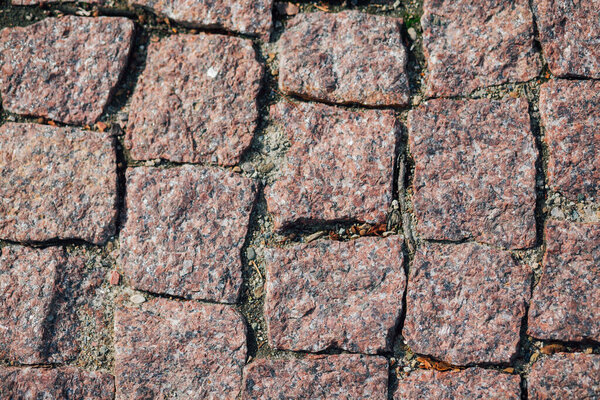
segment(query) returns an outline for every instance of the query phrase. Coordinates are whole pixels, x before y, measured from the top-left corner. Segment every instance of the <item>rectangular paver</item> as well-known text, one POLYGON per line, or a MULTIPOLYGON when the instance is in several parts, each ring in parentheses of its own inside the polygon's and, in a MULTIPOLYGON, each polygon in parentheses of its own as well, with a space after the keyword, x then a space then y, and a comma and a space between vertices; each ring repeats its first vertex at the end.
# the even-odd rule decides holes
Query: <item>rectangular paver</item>
POLYGON ((241 315, 233 307, 213 304, 202 304, 197 302, 156 299, 134 308, 123 304, 117 307, 115 314, 115 371, 117 400, 168 398, 199 400, 236 399, 241 389, 242 371, 246 356, 246 328, 241 315))
POLYGON ((242 398, 246 400, 271 399, 291 399, 334 400, 339 399, 368 400, 387 400, 388 372, 387 361, 384 357, 356 355, 333 355, 331 356, 313 356, 302 359, 274 360, 260 359, 255 361, 246 367, 244 373, 244 389, 242 398))
POLYGON ((417 231, 426 239, 459 241, 468 238, 486 243, 509 248, 528 248, 536 243, 535 205, 536 199, 535 185, 537 152, 531 131, 527 103, 524 99, 508 100, 440 100, 430 100, 408 114, 409 143, 415 162, 413 186, 414 194, 414 208, 417 219, 417 231))
POLYGON ((125 274, 133 287, 157 293, 232 303, 237 301, 242 281, 241 250, 245 240, 251 212, 256 196, 257 187, 251 179, 215 168, 197 168, 190 165, 166 169, 144 167, 127 170, 126 221, 120 236, 120 257, 125 274))
POLYGON ((534 48, 534 30, 533 19, 528 0, 500 0, 475 2, 471 0, 425 0, 423 6, 424 13, 421 19, 424 49, 429 73, 427 77, 426 96, 446 96, 467 95, 476 89, 511 82, 527 81, 537 76, 541 68, 539 55, 534 48))
POLYGON ((149 44, 145 69, 139 79, 132 97, 125 142, 133 159, 142 160, 161 158, 177 162, 200 162, 227 165, 236 164, 244 151, 250 144, 257 124, 258 112, 257 98, 261 85, 263 69, 256 59, 256 54, 251 41, 231 36, 198 34, 194 35, 175 35, 149 44))
POLYGON ((34 124, 6 123, 0 127, 0 214, 0 238, 20 242, 34 242, 58 239, 80 239, 101 245, 114 233, 117 214, 117 179, 114 140, 108 133, 85 131, 74 128, 63 128, 34 124))
POLYGON ((544 256, 542 277, 534 290, 529 312, 528 333, 536 338, 567 341, 593 340, 600 341, 600 273, 600 223, 586 224, 551 220, 546 227, 546 251, 544 256))
POLYGON ((409 276, 406 305, 407 309, 403 332, 406 342, 414 352, 432 356, 455 365, 465 365, 475 363, 509 363, 517 354, 521 325, 530 295, 531 270, 515 262, 509 252, 491 248, 474 243, 456 244, 444 244, 424 243, 417 251, 409 276))
POLYGON ((134 35, 134 23, 126 18, 101 17, 93 18, 67 16, 62 18, 48 18, 27 27, 5 28, 0 33, 0 92, 4 109, 17 114, 40 116, 70 124, 92 124, 101 116, 126 66, 134 35))
POLYGON ((317 221, 355 220, 372 223, 385 221, 386 214, 392 199, 392 190, 394 155, 399 126, 392 112, 375 110, 351 111, 341 108, 317 104, 300 103, 296 104, 280 103, 271 108, 272 119, 281 126, 291 142, 279 180, 267 187, 265 193, 268 210, 273 214, 275 229, 281 229, 297 223, 317 221))
POLYGON ((542 85, 540 92, 540 102, 539 107, 542 124, 545 129, 545 140, 548 147, 548 177, 550 186, 572 200, 593 199, 600 193, 600 136, 598 132, 600 128, 600 82, 590 81, 578 81, 554 80, 542 85))
POLYGON ((269 249, 265 254, 267 265, 267 276, 265 314, 270 345, 275 348, 299 351, 321 351, 331 347, 344 349, 349 351, 374 354, 378 352, 390 350, 402 309, 402 300, 406 281, 403 268, 402 240, 395 236, 384 238, 364 238, 348 242, 320 241, 315 243, 298 245, 288 249, 269 249))
POLYGON ((355 11, 344 11, 337 14, 319 12, 299 14, 289 22, 280 40, 279 85, 282 91, 300 96, 333 103, 355 103, 374 106, 408 104, 410 93, 406 68, 408 58, 401 33, 402 19, 371 15, 355 11))

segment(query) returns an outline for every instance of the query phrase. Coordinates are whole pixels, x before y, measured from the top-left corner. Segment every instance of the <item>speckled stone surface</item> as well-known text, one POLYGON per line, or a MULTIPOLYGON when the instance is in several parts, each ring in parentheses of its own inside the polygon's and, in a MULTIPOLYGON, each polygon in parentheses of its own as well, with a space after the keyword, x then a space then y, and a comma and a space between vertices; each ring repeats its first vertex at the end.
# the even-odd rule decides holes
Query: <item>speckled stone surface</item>
POLYGON ((555 354, 540 360, 534 364, 528 377, 528 399, 533 400, 572 399, 600 399, 600 355, 596 354, 591 355, 576 353, 574 354, 555 354))
POLYGON ((548 177, 550 186, 572 200, 580 200, 579 197, 596 198, 600 192, 600 137, 598 133, 600 126, 600 82, 584 81, 553 80, 542 85, 540 92, 540 103, 539 107, 542 124, 545 128, 545 140, 549 150, 548 169, 548 177))
MULTIPOLYGON (((42 4, 57 3, 72 3, 76 0, 11 0, 11 5, 24 6, 29 6, 42 4)), ((102 5, 107 1, 105 0, 77 0, 77 2, 102 5)))
POLYGON ((423 6, 424 13, 421 19, 424 50, 427 61, 429 74, 426 81, 426 96, 447 96, 466 95, 479 88, 513 82, 527 81, 537 76, 541 67, 540 58, 533 46, 534 40, 533 17, 527 0, 491 0, 480 2, 469 0, 425 0, 423 6))
POLYGON ((72 367, 61 367, 53 369, 35 368, 18 368, 0 367, 0 397, 4 399, 25 400, 41 399, 46 400, 112 400, 114 396, 114 379, 110 374, 102 372, 91 372, 72 367))
POLYGON ((56 239, 80 239, 97 244, 103 244, 115 231, 117 191, 116 156, 113 139, 108 133, 85 131, 74 128, 61 128, 36 124, 6 123, 0 127, 0 214, 0 238, 19 242, 46 241, 56 239))
POLYGON ((399 127, 393 113, 389 111, 369 110, 357 112, 319 104, 297 103, 278 103, 271 108, 271 117, 286 133, 291 143, 280 178, 264 190, 269 212, 273 215, 275 228, 280 229, 293 224, 314 221, 357 220, 370 223, 385 221, 387 211, 392 198, 393 159, 399 127))
POLYGON ((528 333, 537 338, 567 341, 579 341, 587 339, 600 341, 600 268, 600 224, 585 224, 550 220, 546 227, 546 251, 543 262, 542 278, 534 289, 528 319, 528 333))
POLYGON ((593 78, 600 78, 600 20, 598 16, 600 8, 600 0, 586 0, 582 1, 566 0, 533 0, 532 5, 536 17, 539 35, 545 58, 552 73, 558 76, 581 76, 593 78))
POLYGON ((403 334, 409 347, 416 353, 430 355, 452 364, 463 365, 474 363, 508 363, 517 353, 521 324, 530 295, 531 269, 515 263, 509 252, 491 248, 474 243, 456 244, 445 244, 423 243, 417 251, 409 276, 406 305, 407 311, 403 334))
POLYGON ((408 113, 409 143, 415 162, 413 186, 414 194, 413 202, 417 220, 417 229, 423 238, 456 241, 469 238, 486 243, 509 248, 528 248, 536 243, 535 206, 535 165, 538 155, 530 128, 527 102, 522 99, 497 101, 488 99, 470 100, 440 100, 429 101, 408 113))
POLYGON ((401 33, 402 19, 371 15, 355 11, 345 11, 337 14, 319 12, 299 14, 288 23, 279 43, 280 54, 279 69, 279 87, 284 92, 308 98, 334 103, 354 103, 375 106, 408 104, 410 92, 406 70, 407 56, 401 33))
POLYGON ((511 375, 481 368, 469 368, 463 371, 451 372, 440 372, 433 370, 414 371, 407 378, 399 381, 397 390, 394 395, 394 400, 407 400, 422 399, 433 400, 466 399, 511 400, 521 400, 520 376, 516 375, 511 375))
POLYGON ((310 356, 303 359, 276 360, 258 359, 246 367, 244 373, 244 389, 242 398, 246 400, 271 399, 295 399, 330 400, 341 399, 366 400, 387 399, 388 373, 388 364, 386 359, 382 357, 344 354, 327 356, 310 356))
POLYGON ((85 268, 85 260, 80 257, 67 257, 61 248, 34 249, 20 246, 8 246, 3 248, 0 258, 0 296, 3 300, 0 304, 0 318, 3 322, 0 326, 0 358, 31 364, 42 363, 59 363, 75 359, 80 351, 82 322, 85 318, 95 330, 106 329, 108 323, 103 311, 102 304, 103 294, 100 288, 104 280, 105 272, 99 268, 85 268))
POLYGON ((128 0, 129 4, 143 7, 186 26, 206 28, 217 28, 249 35, 258 36, 265 42, 269 40, 272 24, 272 8, 273 0, 175 0, 171 1, 163 0, 128 0))
POLYGON ((256 184, 250 179, 222 170, 189 166, 165 169, 145 167, 127 169, 126 220, 120 236, 120 253, 123 269, 133 287, 152 292, 192 298, 226 302, 237 302, 242 282, 241 250, 245 240, 250 214, 257 192, 256 184))
POLYGON ((115 364, 116 400, 168 398, 189 399, 236 399, 241 389, 242 371, 246 356, 246 328, 241 315, 230 306, 183 301, 156 299, 136 307, 118 306, 115 315, 115 364))
POLYGON ((403 266, 402 240, 395 236, 384 238, 369 237, 346 242, 340 242, 324 240, 287 249, 268 249, 265 253, 267 265, 267 277, 265 311, 269 343, 273 348, 301 351, 321 351, 331 347, 357 352, 373 354, 389 350, 402 309, 402 300, 406 281, 403 266))
POLYGON ((193 35, 175 35, 150 44, 145 68, 136 86, 131 102, 129 118, 125 141, 126 146, 130 149, 131 157, 139 160, 161 158, 179 162, 201 162, 228 165, 237 164, 244 150, 250 145, 256 126, 258 115, 257 97, 261 86, 263 68, 256 60, 256 55, 250 40, 220 35, 197 34, 193 35))
POLYGON ((40 116, 70 124, 90 124, 95 122, 102 114, 126 66, 134 34, 134 23, 126 18, 103 17, 91 18, 66 16, 62 18, 48 18, 27 27, 6 28, 0 31, 0 92, 4 110, 18 114, 40 116))

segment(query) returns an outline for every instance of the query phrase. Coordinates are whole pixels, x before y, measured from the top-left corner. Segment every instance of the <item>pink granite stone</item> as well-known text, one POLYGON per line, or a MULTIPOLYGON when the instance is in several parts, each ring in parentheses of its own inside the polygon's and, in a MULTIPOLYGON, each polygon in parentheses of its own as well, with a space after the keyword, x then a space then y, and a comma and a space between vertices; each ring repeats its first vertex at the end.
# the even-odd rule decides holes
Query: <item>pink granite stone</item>
POLYGON ((527 0, 489 0, 477 2, 470 0, 425 0, 423 5, 424 13, 421 19, 424 48, 429 73, 427 77, 426 88, 426 96, 447 96, 466 95, 479 88, 511 82, 527 81, 537 76, 541 68, 540 58, 533 45, 534 40, 533 17, 527 0))
POLYGON ((103 17, 93 18, 66 16, 62 18, 48 18, 27 27, 6 28, 0 31, 0 92, 4 109, 12 113, 44 117, 69 124, 92 124, 101 116, 127 64, 134 33, 134 23, 126 18, 103 17))
POLYGON ((527 102, 523 99, 498 101, 486 99, 457 101, 440 99, 429 101, 409 113, 408 121, 409 133, 409 144, 415 163, 413 186, 414 194, 414 207, 417 219, 417 231, 423 238, 430 239, 458 241, 469 238, 486 243, 509 248, 531 248, 536 242, 535 204, 536 196, 535 188, 537 151, 530 125, 527 102))
POLYGON ((272 24, 272 0, 174 0, 170 1, 164 0, 128 0, 129 4, 143 7, 186 26, 212 29, 217 28, 248 35, 259 36, 265 43, 269 40, 272 24))
POLYGON ((242 371, 246 356, 246 328, 241 315, 230 306, 184 301, 157 299, 135 307, 118 306, 115 315, 115 359, 116 399, 121 400, 174 398, 191 400, 200 399, 236 399, 241 389, 242 371))
POLYGON ((542 85, 540 93, 540 102, 539 107, 542 124, 546 130, 545 141, 548 147, 548 175, 550 186, 572 200, 580 200, 580 196, 595 198, 600 192, 600 136, 598 132, 600 128, 600 82, 590 81, 578 81, 554 80, 542 85))
POLYGON ((295 224, 316 221, 354 220, 372 223, 385 221, 387 211, 392 199, 392 188, 394 156, 398 127, 396 119, 391 111, 368 110, 355 111, 318 104, 298 103, 279 103, 271 108, 272 119, 282 127, 291 142, 291 147, 286 155, 286 161, 279 180, 267 187, 265 193, 268 210, 273 216, 276 230, 295 224))
POLYGON ((258 359, 245 368, 244 377, 244 389, 242 397, 244 400, 293 399, 330 400, 346 399, 359 400, 387 399, 388 385, 388 367, 386 358, 369 356, 344 354, 327 356, 310 356, 303 359, 276 360, 258 359))
POLYGON ((546 251, 544 256, 542 277, 534 290, 529 312, 528 333, 537 338, 552 340, 572 341, 593 340, 600 342, 600 250, 600 224, 586 224, 561 221, 549 221, 546 227, 546 251))
POLYGON ((35 400, 39 399, 48 400, 112 400, 114 396, 114 378, 108 373, 87 371, 68 366, 54 369, 34 368, 14 368, 0 367, 0 398, 15 400, 35 400))
POLYGON ((195 35, 175 35, 150 44, 145 69, 140 78, 132 97, 125 143, 130 150, 131 157, 138 160, 161 158, 177 162, 208 163, 231 165, 238 163, 242 154, 249 146, 256 128, 258 116, 257 97, 260 91, 263 69, 256 59, 256 54, 251 41, 230 36, 199 34, 195 35))
POLYGON ((511 375, 481 368, 469 368, 463 371, 441 372, 433 370, 416 371, 400 382, 394 396, 394 400, 406 400, 423 399, 432 400, 465 399, 510 400, 521 400, 520 376, 516 375, 511 375))
POLYGON ((407 56, 401 33, 402 19, 371 15, 355 11, 345 11, 337 14, 320 12, 299 14, 288 23, 279 43, 280 54, 279 69, 279 85, 282 91, 299 96, 333 103, 350 104, 354 103, 373 106, 393 105, 402 106, 408 104, 410 92, 406 70, 407 56))
POLYGON ((251 211, 256 197, 257 187, 251 179, 218 169, 182 166, 166 169, 142 167, 129 169, 127 173, 126 220, 120 236, 120 252, 123 269, 132 286, 138 289, 196 299, 205 299, 232 303, 237 301, 242 281, 241 249, 245 241, 251 211))
POLYGON ((403 267, 402 240, 395 236, 384 238, 364 238, 347 242, 325 241, 299 245, 288 249, 268 249, 265 254, 267 265, 267 277, 265 311, 269 342, 272 347, 286 350, 318 352, 332 347, 357 352, 373 354, 390 350, 392 342, 402 309, 402 303, 406 280, 403 267))
POLYGON ((528 400, 548 400, 559 399, 582 400, 586 399, 593 400, 600 398, 600 355, 596 354, 590 355, 578 353, 572 354, 563 353, 552 355, 540 360, 533 365, 528 378, 528 400))
POLYGON ((476 363, 509 363, 516 355, 520 337, 521 324, 530 295, 531 271, 528 267, 516 264, 509 252, 491 248, 474 243, 448 244, 423 243, 417 251, 409 276, 406 305, 407 310, 403 333, 407 343, 414 352, 432 356, 455 365, 466 365, 476 363))
POLYGON ((27 364, 46 363, 61 363, 75 359, 79 354, 82 338, 82 318, 84 317, 93 324, 94 329, 102 330, 108 328, 108 322, 103 312, 103 295, 100 289, 106 273, 99 268, 86 268, 84 259, 77 257, 67 257, 62 248, 35 249, 19 246, 8 246, 3 248, 0 260, 0 303, 0 358, 27 364))
POLYGON ((56 3, 73 3, 75 2, 101 5, 105 4, 106 0, 11 0, 11 5, 22 6, 29 6, 45 4, 56 3))
POLYGON ((117 215, 117 183, 115 141, 108 133, 85 131, 74 128, 62 128, 36 124, 6 123, 0 127, 0 216, 0 238, 20 242, 34 242, 61 239, 80 239, 97 244, 102 244, 114 234, 117 215))
POLYGON ((600 79, 600 20, 598 16, 600 8, 600 0, 532 0, 533 10, 536 16, 540 39, 545 57, 553 74, 559 76, 579 76, 600 79))

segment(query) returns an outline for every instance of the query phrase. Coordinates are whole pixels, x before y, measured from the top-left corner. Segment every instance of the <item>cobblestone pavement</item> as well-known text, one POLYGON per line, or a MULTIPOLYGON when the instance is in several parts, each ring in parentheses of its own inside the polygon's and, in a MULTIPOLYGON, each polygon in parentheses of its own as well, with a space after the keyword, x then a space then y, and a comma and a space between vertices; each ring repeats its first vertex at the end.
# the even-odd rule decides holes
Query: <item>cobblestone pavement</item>
POLYGON ((1 0, 0 17, 0 399, 382 399, 600 399, 600 17, 600 0, 306 0, 296 4, 269 0, 82 0, 76 3, 47 0, 1 0))

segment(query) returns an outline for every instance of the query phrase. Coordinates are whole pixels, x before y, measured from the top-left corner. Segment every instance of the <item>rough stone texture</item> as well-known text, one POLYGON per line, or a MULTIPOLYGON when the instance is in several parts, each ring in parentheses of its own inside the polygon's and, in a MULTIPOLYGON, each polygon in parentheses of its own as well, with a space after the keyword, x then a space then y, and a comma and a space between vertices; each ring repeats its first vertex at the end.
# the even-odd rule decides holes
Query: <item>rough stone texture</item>
POLYGON ((126 18, 101 17, 93 18, 67 16, 62 18, 48 18, 27 27, 6 28, 0 32, 0 92, 5 110, 18 114, 40 116, 70 124, 90 124, 95 122, 102 114, 126 66, 134 33, 134 23, 126 18))
POLYGON ((280 40, 279 85, 282 91, 304 97, 335 103, 356 103, 373 106, 392 105, 408 105, 410 92, 406 70, 407 56, 400 31, 402 23, 402 19, 371 15, 354 11, 345 11, 338 14, 320 12, 299 14, 289 22, 280 40))
POLYGON ((100 289, 106 272, 98 268, 86 269, 85 260, 79 257, 67 258, 62 248, 33 249, 20 246, 3 247, 0 259, 0 296, 3 300, 0 304, 0 358, 28 364, 53 362, 57 363, 73 360, 79 354, 82 324, 84 318, 92 323, 95 329, 105 329, 108 324, 103 313, 102 304, 98 301, 103 297, 100 289))
POLYGON ((417 230, 424 238, 456 241, 468 238, 487 243, 512 248, 525 248, 533 246, 536 240, 535 215, 535 164, 538 156, 530 126, 527 102, 522 99, 499 101, 485 99, 458 101, 441 99, 429 101, 408 114, 409 142, 415 162, 413 187, 414 193, 414 207, 417 219, 417 230))
POLYGON ((536 338, 567 341, 579 341, 589 339, 600 342, 600 224, 585 224, 562 221, 549 221, 546 228, 546 251, 544 256, 542 277, 534 290, 528 317, 528 333, 536 338))
POLYGON ((600 7, 600 0, 575 1, 571 0, 533 0, 532 5, 536 16, 540 39, 545 57, 553 74, 559 76, 583 76, 593 78, 600 78, 600 21, 598 14, 600 7))
POLYGON ((410 273, 407 294, 407 312, 403 333, 410 348, 417 353, 430 355, 455 365, 464 365, 472 363, 508 363, 516 354, 519 341, 521 324, 530 295, 531 272, 528 267, 516 264, 509 252, 490 248, 474 243, 451 245, 425 243, 418 249, 410 273))
POLYGON ((387 359, 380 357, 345 354, 328 356, 310 356, 303 359, 275 360, 259 359, 247 366, 244 372, 244 386, 243 399, 305 399, 320 400, 351 399, 355 400, 366 399, 387 399, 388 373, 387 359))
POLYGON ((368 110, 357 112, 325 105, 302 103, 298 104, 280 103, 271 108, 272 117, 281 125, 292 144, 286 156, 286 163, 282 169, 281 178, 265 190, 268 210, 273 214, 275 228, 280 229, 295 223, 316 221, 355 220, 374 223, 384 221, 392 196, 393 159, 398 131, 397 121, 391 111, 368 110))
POLYGON ((265 43, 269 40, 272 24, 272 0, 174 0, 170 1, 164 0, 128 0, 128 4, 140 6, 187 26, 206 28, 219 28, 249 35, 260 36, 265 43))
POLYGON ((114 378, 107 373, 86 371, 73 367, 62 367, 55 369, 27 368, 10 368, 0 367, 0 398, 15 400, 31 400, 35 399, 54 400, 112 400, 114 396, 114 378))
POLYGON ((199 34, 172 36, 150 44, 145 69, 140 78, 132 98, 125 145, 130 149, 132 158, 141 160, 146 159, 162 158, 178 162, 207 162, 228 165, 237 164, 243 152, 250 145, 257 123, 258 113, 257 98, 261 85, 263 70, 256 57, 251 41, 230 36, 199 34))
POLYGON ((101 245, 115 232, 117 193, 116 155, 113 138, 107 133, 84 131, 74 128, 62 128, 33 124, 5 123, 0 129, 0 213, 0 238, 19 242, 42 241, 57 239, 80 239, 101 245))
POLYGON ((469 368, 463 371, 453 372, 440 372, 433 370, 416 371, 410 374, 408 378, 400 381, 393 400, 402 400, 425 399, 432 400, 465 399, 512 400, 521 400, 520 377, 517 375, 512 375, 479 368, 469 368))
POLYGON ((132 286, 142 290, 191 298, 228 302, 237 301, 242 281, 241 250, 245 240, 250 216, 257 190, 253 181, 232 173, 212 168, 197 168, 189 165, 167 169, 141 167, 127 170, 126 220, 120 236, 121 245, 120 252, 123 269, 132 286))
POLYGON ((596 197, 600 192, 600 136, 597 132, 600 128, 600 82, 588 81, 572 81, 561 80, 549 82, 543 85, 540 92, 540 103, 539 107, 542 123, 546 130, 545 139, 549 150, 548 175, 551 187, 573 200, 578 200, 580 196, 596 197))
POLYGON ((324 241, 299 245, 289 249, 268 249, 265 253, 267 264, 267 276, 265 314, 270 345, 275 348, 299 351, 321 351, 331 347, 341 348, 349 351, 374 354, 378 352, 390 350, 396 326, 402 310, 402 300, 406 281, 403 268, 402 240, 395 236, 384 238, 364 238, 348 242, 324 241))
POLYGON ((104 4, 107 0, 11 0, 11 5, 24 6, 29 6, 42 4, 57 3, 82 2, 80 3, 96 4, 100 5, 104 4))
POLYGON ((528 395, 530 400, 568 399, 578 400, 583 399, 600 399, 600 354, 588 355, 579 353, 569 354, 555 354, 540 360, 534 364, 528 377, 528 395))
POLYGON ((429 72, 427 77, 426 96, 445 96, 466 95, 478 88, 512 82, 528 81, 538 75, 541 67, 540 58, 534 48, 533 17, 527 0, 488 0, 481 2, 474 2, 470 0, 425 0, 423 5, 424 13, 421 19, 424 49, 429 72))
POLYGON ((115 315, 115 358, 116 400, 167 398, 188 399, 235 399, 241 390, 242 370, 246 356, 246 327, 240 314, 230 306, 194 302, 157 299, 138 307, 118 306, 115 315))

